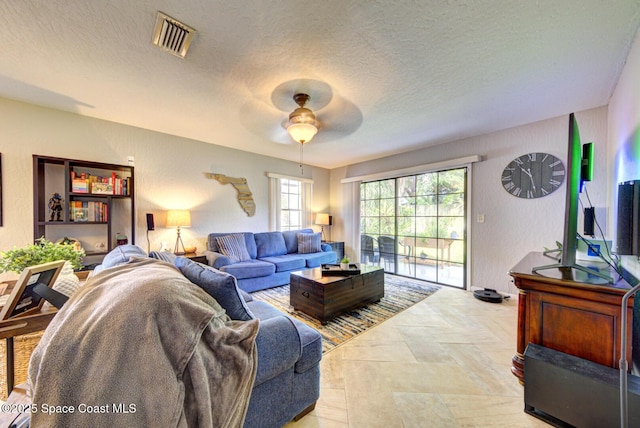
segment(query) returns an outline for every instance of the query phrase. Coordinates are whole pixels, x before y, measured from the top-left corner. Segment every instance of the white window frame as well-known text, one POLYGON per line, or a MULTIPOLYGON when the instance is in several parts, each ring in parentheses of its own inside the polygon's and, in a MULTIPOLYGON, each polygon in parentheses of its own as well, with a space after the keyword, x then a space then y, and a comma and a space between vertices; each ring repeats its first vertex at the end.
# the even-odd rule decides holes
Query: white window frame
POLYGON ((283 179, 300 182, 301 194, 301 228, 306 228, 312 226, 312 198, 313 180, 299 177, 290 176, 274 173, 266 173, 269 180, 269 227, 270 231, 278 231, 282 230, 281 217, 281 198, 282 194, 281 189, 283 179))

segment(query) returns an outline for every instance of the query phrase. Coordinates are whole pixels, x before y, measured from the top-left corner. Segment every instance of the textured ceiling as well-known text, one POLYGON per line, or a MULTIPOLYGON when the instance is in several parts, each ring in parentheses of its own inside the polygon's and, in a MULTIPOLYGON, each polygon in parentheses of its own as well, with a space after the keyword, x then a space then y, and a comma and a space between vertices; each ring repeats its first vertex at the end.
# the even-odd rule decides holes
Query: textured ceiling
POLYGON ((304 163, 331 168, 490 132, 607 104, 640 23, 640 2, 636 0, 538 0, 450 0, 432 1, 362 0, 284 1, 159 0, 33 0, 0 2, 0 96, 242 150, 297 161, 299 154, 297 143, 290 142, 281 124, 296 106, 291 98, 294 90, 307 89, 312 98, 310 104, 323 128, 304 148, 304 163), (169 55, 150 43, 158 10, 198 30, 185 60, 169 55))

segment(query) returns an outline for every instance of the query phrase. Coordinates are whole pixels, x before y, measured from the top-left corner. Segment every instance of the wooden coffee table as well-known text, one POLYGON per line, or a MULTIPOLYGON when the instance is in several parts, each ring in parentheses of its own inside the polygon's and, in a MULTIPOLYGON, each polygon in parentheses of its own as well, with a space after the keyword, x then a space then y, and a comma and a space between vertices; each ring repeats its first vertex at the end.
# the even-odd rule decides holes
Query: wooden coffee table
POLYGON ((291 272, 290 277, 290 303, 294 308, 314 317, 320 320, 323 325, 336 316, 366 304, 379 301, 384 295, 384 270, 380 267, 362 265, 360 274, 344 276, 322 276, 322 269, 318 268, 291 272))

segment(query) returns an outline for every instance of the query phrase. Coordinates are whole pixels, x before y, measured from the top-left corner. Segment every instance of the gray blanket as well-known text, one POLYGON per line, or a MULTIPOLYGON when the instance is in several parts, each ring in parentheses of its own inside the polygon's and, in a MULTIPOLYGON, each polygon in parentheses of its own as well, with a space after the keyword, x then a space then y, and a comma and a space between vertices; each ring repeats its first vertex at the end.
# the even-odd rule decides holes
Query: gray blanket
POLYGON ((104 270, 89 279, 65 305, 51 322, 31 358, 28 374, 33 403, 37 412, 32 414, 32 426, 79 427, 194 427, 199 426, 242 427, 256 373, 257 359, 255 340, 259 321, 231 321, 214 299, 181 275, 172 265, 158 260, 133 258, 127 264, 104 270))

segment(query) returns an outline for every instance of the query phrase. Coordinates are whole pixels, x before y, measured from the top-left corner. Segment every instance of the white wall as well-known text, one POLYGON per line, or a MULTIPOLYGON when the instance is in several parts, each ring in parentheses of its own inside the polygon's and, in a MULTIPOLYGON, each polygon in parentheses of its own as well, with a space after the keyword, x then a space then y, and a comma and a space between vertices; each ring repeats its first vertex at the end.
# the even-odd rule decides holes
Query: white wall
MULTIPOLYGON (((191 209, 193 227, 182 230, 184 245, 196 245, 200 250, 205 248, 206 237, 209 232, 232 231, 267 231, 269 223, 267 171, 293 176, 300 176, 299 164, 295 163, 159 133, 0 98, 0 152, 2 156, 2 180, 4 225, 0 229, 0 252, 33 242, 33 205, 32 154, 127 165, 129 155, 135 158, 136 224, 136 244, 146 249, 146 213, 155 213, 156 230, 149 233, 151 249, 158 249, 161 242, 167 242, 172 249, 176 238, 175 229, 164 229, 165 210, 173 208, 191 209), (235 188, 204 177, 204 172, 218 173, 247 179, 257 206, 255 216, 249 218, 237 203, 235 188)), ((305 165, 304 177, 314 179, 313 212, 327 211, 329 204, 329 170, 305 165)), ((95 242, 82 242, 91 248, 95 242)))
MULTIPOLYGON (((442 145, 430 147, 403 154, 331 170, 331 197, 332 213, 340 218, 345 217, 342 201, 340 180, 347 177, 354 177, 481 154, 483 161, 473 165, 472 181, 470 189, 471 217, 470 233, 472 269, 468 287, 490 288, 509 293, 516 293, 507 273, 516 263, 530 251, 542 251, 546 247, 554 247, 556 241, 562 241, 566 184, 549 196, 533 200, 520 199, 508 194, 502 187, 500 177, 505 166, 516 157, 529 152, 547 152, 563 160, 566 167, 568 131, 568 115, 442 145), (485 215, 485 223, 476 223, 478 213, 485 215)), ((605 161, 607 134, 607 111, 605 107, 575 113, 583 142, 594 141, 596 154, 603 162, 596 162, 593 182, 587 187, 594 207, 607 207, 607 165, 605 161)), ((333 238, 339 240, 345 236, 343 227, 338 220, 338 227, 333 227, 333 238)), ((582 231, 581 218, 578 230, 582 231)))
POLYGON ((610 206, 610 214, 609 219, 610 227, 615 235, 615 221, 617 217, 617 187, 620 182, 640 179, 640 79, 640 31, 636 36, 626 63, 609 104, 608 114, 609 118, 608 130, 609 146, 608 157, 610 169, 608 175, 610 179, 608 186, 610 206))

